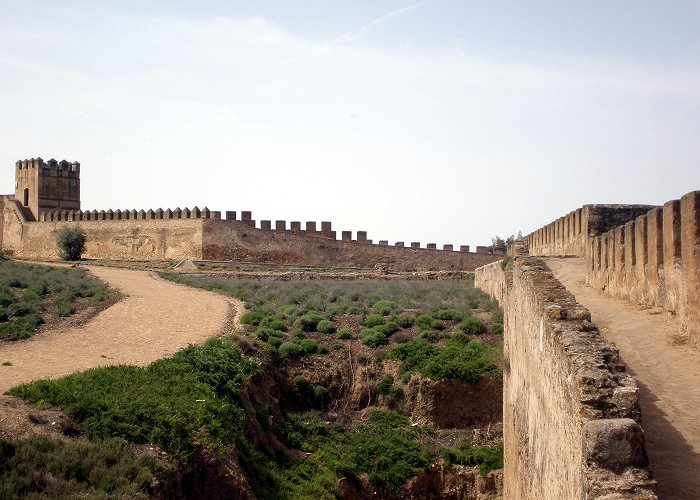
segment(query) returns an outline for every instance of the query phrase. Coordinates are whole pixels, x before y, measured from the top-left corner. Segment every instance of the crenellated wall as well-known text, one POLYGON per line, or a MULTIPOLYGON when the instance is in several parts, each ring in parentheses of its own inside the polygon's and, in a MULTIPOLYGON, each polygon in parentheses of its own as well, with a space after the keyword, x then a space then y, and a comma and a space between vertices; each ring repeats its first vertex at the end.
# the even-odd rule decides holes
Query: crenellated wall
POLYGON ((321 222, 321 232, 315 230, 316 224, 308 221, 302 231, 300 222, 294 222, 287 231, 285 221, 277 221, 273 230, 270 221, 261 221, 261 228, 257 228, 250 212, 241 212, 241 220, 237 220, 235 212, 226 212, 226 219, 222 219, 220 212, 197 208, 144 210, 70 211, 64 210, 40 213, 38 221, 28 220, 24 211, 12 196, 3 196, 2 246, 4 252, 17 256, 35 258, 56 258, 59 251, 55 242, 59 229, 67 224, 78 224, 87 232, 86 258, 146 259, 173 259, 254 261, 263 263, 374 268, 378 265, 394 271, 429 271, 452 270, 468 271, 500 258, 484 251, 472 253, 467 245, 454 252, 450 244, 438 250, 434 244, 422 249, 419 244, 409 249, 402 245, 373 244, 364 231, 357 231, 357 239, 353 240, 349 231, 343 231, 343 240, 337 241, 330 222, 321 222))
POLYGON ((534 258, 519 256, 506 271, 499 261, 475 270, 475 284, 499 300, 504 310, 504 440, 505 446, 504 497, 535 499, 570 498, 655 498, 653 481, 648 470, 643 433, 639 424, 640 413, 637 386, 620 361, 617 348, 603 340, 597 328, 590 321, 590 314, 553 276, 544 263, 534 258))
POLYGON ((584 205, 527 236, 530 255, 573 255, 582 256, 587 254, 589 237, 599 234, 626 222, 650 210, 654 206, 648 205, 584 205))
POLYGON ((692 345, 700 347, 700 191, 693 191, 676 200, 669 201, 661 207, 642 205, 587 205, 563 218, 527 236, 526 240, 531 255, 578 255, 586 258, 588 263, 587 283, 612 296, 628 299, 642 305, 661 308, 676 314, 692 345), (562 222, 578 212, 580 224, 562 222), (565 227, 574 227, 573 233, 567 231, 565 227))

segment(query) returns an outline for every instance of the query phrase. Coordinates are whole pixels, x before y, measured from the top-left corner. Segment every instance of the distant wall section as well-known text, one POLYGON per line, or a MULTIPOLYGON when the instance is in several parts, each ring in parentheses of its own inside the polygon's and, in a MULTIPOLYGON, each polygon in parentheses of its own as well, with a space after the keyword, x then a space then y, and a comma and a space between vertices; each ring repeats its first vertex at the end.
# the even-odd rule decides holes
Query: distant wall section
POLYGON ((422 248, 416 241, 409 247, 400 242, 390 247, 386 241, 372 242, 364 231, 358 231, 354 241, 350 231, 343 231, 342 240, 336 240, 329 222, 323 222, 319 232, 314 223, 307 222, 304 230, 299 223, 293 223, 288 231, 284 221, 277 221, 273 231, 271 221, 261 221, 261 228, 256 228, 249 212, 242 212, 242 220, 237 220, 235 212, 227 212, 224 220, 220 212, 197 209, 118 210, 98 211, 61 210, 41 213, 38 222, 28 220, 25 211, 13 196, 3 196, 2 250, 18 257, 41 258, 58 258, 56 237, 60 228, 72 224, 81 226, 87 233, 86 258, 162 260, 167 259, 217 260, 265 263, 368 268, 377 267, 397 271, 469 271, 501 258, 483 249, 471 253, 468 246, 461 246, 457 252, 451 244, 439 249, 434 243, 422 248))
POLYGON ((181 220, 176 223, 172 220, 142 219, 112 220, 91 220, 27 222, 13 200, 3 196, 2 205, 2 251, 10 255, 29 258, 58 258, 60 252, 55 240, 59 231, 68 224, 77 225, 85 230, 87 238, 85 257, 94 258, 164 260, 201 259, 202 237, 202 220, 181 220))
POLYGON ((211 219, 204 222, 202 255, 204 260, 223 260, 263 262, 320 266, 346 266, 364 268, 369 268, 380 265, 394 271, 457 270, 472 270, 482 265, 498 260, 501 256, 485 253, 474 253, 466 251, 439 250, 435 248, 420 248, 401 246, 390 246, 383 242, 376 244, 366 240, 366 236, 358 231, 358 241, 352 241, 349 236, 339 240, 302 235, 284 231, 269 231, 229 221, 211 219))

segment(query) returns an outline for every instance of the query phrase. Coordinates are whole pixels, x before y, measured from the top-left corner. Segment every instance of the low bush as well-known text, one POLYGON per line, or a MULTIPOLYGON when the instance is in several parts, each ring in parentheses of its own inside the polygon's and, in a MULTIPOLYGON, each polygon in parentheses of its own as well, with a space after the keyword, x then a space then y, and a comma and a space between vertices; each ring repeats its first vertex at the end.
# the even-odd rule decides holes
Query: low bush
POLYGON ((336 336, 338 339, 343 340, 349 340, 353 338, 354 336, 352 330, 346 327, 342 327, 337 331, 336 336))
POLYGON ((461 444, 457 450, 443 450, 443 459, 448 463, 477 466, 479 467, 480 475, 484 476, 490 471, 503 468, 503 443, 492 446, 474 447, 465 441, 461 444))
POLYGON ((386 322, 385 321, 384 317, 378 314, 370 314, 365 317, 364 322, 365 326, 369 327, 369 328, 377 326, 382 325, 386 322))
POLYGON ((431 330, 440 330, 445 328, 443 321, 435 318, 431 314, 427 313, 423 313, 416 317, 415 322, 420 328, 422 330, 426 329, 431 330))
POLYGON ((266 312, 259 310, 252 310, 254 311, 249 311, 243 314, 240 319, 241 324, 248 325, 258 326, 261 322, 267 315, 266 312))
POLYGON ((462 320, 463 315, 455 309, 442 309, 437 311, 434 316, 436 319, 443 320, 462 320))
POLYGON ((360 338, 362 342, 366 345, 370 347, 375 348, 379 347, 388 343, 388 339, 387 335, 378 329, 385 325, 379 325, 378 327, 363 329, 360 333, 360 338))
POLYGON ((387 355, 388 359, 400 359, 399 372, 402 376, 415 372, 432 379, 460 379, 473 383, 485 376, 494 376, 500 374, 500 369, 495 361, 502 347, 489 347, 477 340, 464 342, 459 338, 450 338, 443 347, 430 343, 424 339, 418 339, 392 348, 387 355))
POLYGON ((390 300, 380 300, 375 302, 372 307, 372 311, 376 314, 382 315, 383 316, 387 316, 391 314, 396 311, 397 307, 395 303, 390 300))
POLYGON ((260 372, 256 364, 244 358, 233 340, 229 338, 209 339, 203 346, 191 346, 176 353, 173 357, 159 360, 145 367, 127 366, 123 365, 92 369, 55 380, 42 380, 11 389, 11 394, 33 403, 46 402, 62 408, 80 425, 89 439, 106 439, 112 437, 121 437, 133 443, 152 443, 178 456, 186 456, 193 450, 205 428, 208 442, 215 444, 239 435, 243 412, 239 404, 239 392, 250 375, 260 372))
POLYGON ((332 322, 326 319, 322 319, 324 320, 319 321, 316 327, 316 330, 321 333, 331 333, 335 332, 335 327, 332 322))
POLYGON ((408 328, 412 327, 415 323, 415 318, 414 316, 406 315, 398 315, 395 320, 398 325, 402 328, 408 328))
POLYGON ((316 331, 317 327, 320 322, 326 318, 317 313, 313 312, 309 312, 299 318, 295 321, 294 326, 300 328, 306 332, 311 332, 316 331))
POLYGON ((280 355, 285 358, 296 358, 313 354, 324 354, 328 352, 326 348, 320 345, 312 339, 296 337, 289 341, 281 343, 277 349, 280 355))
POLYGON ((487 332, 487 328, 483 321, 478 318, 470 316, 463 320, 457 325, 456 330, 462 331, 466 334, 481 334, 487 332))
POLYGON ((92 443, 79 441, 68 442, 44 436, 36 436, 10 443, 0 439, 0 498, 116 498, 147 499, 163 481, 167 472, 165 466, 150 457, 136 455, 128 443, 120 439, 109 439, 92 443))

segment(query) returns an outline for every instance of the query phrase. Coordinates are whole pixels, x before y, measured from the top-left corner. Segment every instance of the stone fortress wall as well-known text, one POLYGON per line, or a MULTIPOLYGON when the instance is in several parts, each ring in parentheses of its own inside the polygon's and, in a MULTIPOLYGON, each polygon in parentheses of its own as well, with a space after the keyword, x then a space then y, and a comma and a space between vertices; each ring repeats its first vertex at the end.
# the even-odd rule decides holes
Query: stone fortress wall
POLYGON ((638 387, 621 362, 617 348, 603 340, 588 311, 557 281, 541 261, 525 255, 519 257, 505 271, 499 261, 480 268, 475 271, 475 284, 496 298, 504 308, 504 355, 503 384, 504 460, 504 498, 550 499, 555 498, 654 498, 655 483, 649 471, 640 419, 638 387))
POLYGON ((218 260, 249 261, 267 263, 371 268, 379 266, 398 271, 437 271, 444 270, 467 271, 501 258, 489 252, 487 247, 477 247, 473 253, 468 245, 461 245, 458 250, 451 244, 438 249, 437 244, 429 243, 423 248, 419 242, 389 244, 385 239, 375 242, 367 238, 367 231, 357 231, 353 240, 353 231, 341 231, 339 240, 330 222, 298 222, 262 220, 256 223, 249 211, 240 212, 226 211, 223 219, 221 212, 198 208, 143 210, 80 211, 79 192, 80 163, 51 160, 47 163, 40 158, 16 162, 17 188, 15 194, 2 196, 2 232, 0 244, 4 252, 20 257, 39 258, 57 258, 59 250, 55 242, 58 231, 67 224, 80 225, 87 233, 86 258, 97 258, 153 260, 218 260), (65 185, 68 179, 72 180, 70 186, 65 185))
POLYGON ((525 237, 531 255, 575 255, 585 257, 588 263, 587 282, 611 296, 624 298, 649 307, 657 307, 676 314, 690 343, 700 348, 700 191, 693 191, 676 200, 669 201, 662 206, 634 205, 587 205, 555 221, 525 237))

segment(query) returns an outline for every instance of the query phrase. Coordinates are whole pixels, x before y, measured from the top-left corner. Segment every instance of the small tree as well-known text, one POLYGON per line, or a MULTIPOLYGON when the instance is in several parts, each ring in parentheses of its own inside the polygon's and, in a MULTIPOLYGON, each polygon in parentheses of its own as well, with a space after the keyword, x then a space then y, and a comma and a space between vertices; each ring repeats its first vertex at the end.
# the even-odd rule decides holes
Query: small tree
POLYGON ((84 230, 78 226, 74 226, 72 227, 65 227, 58 233, 57 242, 61 253, 61 257, 63 260, 74 261, 80 260, 82 253, 83 253, 86 241, 86 236, 84 230))

